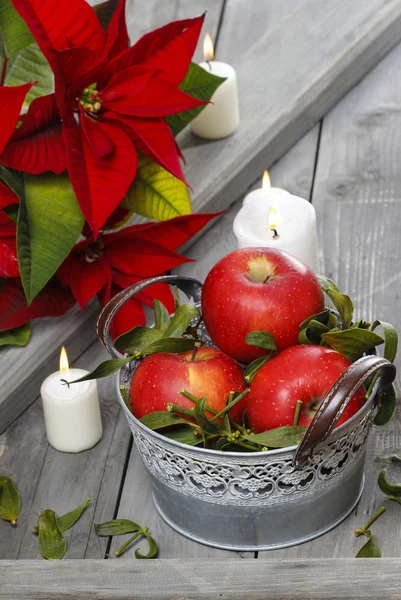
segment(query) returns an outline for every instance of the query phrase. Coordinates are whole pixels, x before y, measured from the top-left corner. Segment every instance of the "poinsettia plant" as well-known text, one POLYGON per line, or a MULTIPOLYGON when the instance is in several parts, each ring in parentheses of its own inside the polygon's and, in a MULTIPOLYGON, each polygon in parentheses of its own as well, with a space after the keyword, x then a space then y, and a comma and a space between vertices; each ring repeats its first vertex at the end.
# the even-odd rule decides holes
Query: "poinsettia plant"
MULTIPOLYGON (((206 105, 222 80, 191 62, 203 22, 203 16, 174 22, 147 34, 131 46, 125 20, 125 0, 109 0, 93 7, 84 0, 68 0, 67 4, 56 0, 0 0, 0 345, 13 343, 23 345, 29 340, 31 319, 62 315, 78 302, 82 309, 96 295, 102 305, 122 289, 144 278, 160 274, 188 260, 176 250, 216 215, 191 214, 190 196, 180 163, 182 156, 175 137, 206 105), (134 212, 153 221, 142 224, 128 224, 134 212)), ((115 324, 115 336, 145 321, 143 304, 150 304, 155 296, 172 309, 173 300, 167 287, 159 284, 129 303, 115 324)))

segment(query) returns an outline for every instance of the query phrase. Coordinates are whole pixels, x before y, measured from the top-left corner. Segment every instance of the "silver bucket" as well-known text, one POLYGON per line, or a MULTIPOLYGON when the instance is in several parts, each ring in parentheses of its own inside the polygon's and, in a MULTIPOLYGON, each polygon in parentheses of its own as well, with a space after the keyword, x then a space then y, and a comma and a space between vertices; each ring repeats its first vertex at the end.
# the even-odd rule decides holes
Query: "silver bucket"
MULTIPOLYGON (((278 549, 302 543, 324 534, 344 520, 352 511, 360 499, 364 484, 364 468, 367 439, 376 414, 379 394, 390 385, 395 377, 395 366, 385 359, 375 356, 365 356, 354 363, 337 381, 317 412, 300 445, 266 452, 226 452, 189 446, 169 439, 143 425, 128 409, 118 387, 123 384, 128 389, 138 362, 133 361, 121 369, 117 383, 117 396, 130 426, 139 454, 150 475, 155 506, 162 518, 176 531, 197 542, 224 549, 243 551, 278 549), (358 388, 374 373, 378 373, 371 395, 362 408, 347 422, 335 429, 338 419, 358 388)), ((114 315, 125 302, 146 287, 161 282, 173 284, 180 288, 199 307, 202 283, 194 279, 171 276, 164 276, 150 279, 130 287, 113 298, 103 310, 98 321, 98 336, 113 357, 123 357, 113 346, 109 330, 114 315)), ((211 342, 204 330, 202 335, 206 344, 211 342)))

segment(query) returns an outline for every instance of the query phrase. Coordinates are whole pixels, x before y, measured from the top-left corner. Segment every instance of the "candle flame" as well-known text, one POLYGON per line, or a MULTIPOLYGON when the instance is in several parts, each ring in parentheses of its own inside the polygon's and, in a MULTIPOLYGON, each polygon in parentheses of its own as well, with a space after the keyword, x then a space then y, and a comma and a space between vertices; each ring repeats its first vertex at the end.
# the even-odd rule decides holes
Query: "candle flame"
POLYGON ((269 174, 267 170, 265 170, 263 174, 262 181, 262 188, 270 188, 271 186, 271 182, 269 174))
POLYGON ((67 355, 65 347, 63 346, 60 353, 60 375, 67 379, 69 378, 69 364, 67 355))
POLYGON ((213 43, 211 38, 209 34, 206 34, 204 40, 203 48, 204 58, 205 61, 212 61, 214 58, 214 52, 213 43))
POLYGON ((277 230, 277 214, 276 210, 272 207, 270 207, 268 213, 268 226, 270 230, 277 230))

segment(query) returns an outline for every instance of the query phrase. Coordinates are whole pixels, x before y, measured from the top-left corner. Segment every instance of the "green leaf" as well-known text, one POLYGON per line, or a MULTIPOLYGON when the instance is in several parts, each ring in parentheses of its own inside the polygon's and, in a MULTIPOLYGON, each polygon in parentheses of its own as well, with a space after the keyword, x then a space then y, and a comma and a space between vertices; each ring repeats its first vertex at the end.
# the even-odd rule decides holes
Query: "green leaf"
POLYGON ((148 427, 149 429, 154 430, 162 429, 162 428, 174 426, 178 424, 185 424, 189 426, 194 427, 194 425, 173 412, 163 411, 155 411, 146 415, 140 419, 141 423, 148 427))
POLYGON ((130 356, 120 359, 113 359, 107 360, 99 364, 94 370, 78 379, 67 383, 71 385, 80 382, 89 380, 102 378, 107 376, 119 370, 133 358, 132 356, 130 356))
POLYGON ((312 319, 305 328, 301 329, 298 335, 298 340, 299 344, 310 344, 319 345, 321 342, 321 338, 322 334, 330 331, 329 327, 318 321, 312 319))
POLYGON ((191 202, 187 186, 180 180, 175 177, 162 167, 147 157, 142 156, 139 159, 136 177, 129 189, 121 205, 130 210, 150 219, 161 220, 165 220, 182 215, 191 213, 191 202))
POLYGON ((103 29, 106 30, 117 7, 120 1, 121 0, 105 0, 107 1, 94 5, 93 9, 97 16, 101 24, 103 29))
POLYGON ((386 468, 380 471, 378 478, 378 483, 379 487, 382 491, 382 492, 388 496, 401 497, 401 484, 393 484, 389 482, 386 478, 386 468))
POLYGON ((343 294, 332 288, 328 288, 326 291, 327 294, 333 302, 341 317, 342 329, 345 330, 349 328, 351 324, 354 310, 353 302, 349 296, 345 294, 343 294))
POLYGON ((384 334, 384 344, 383 357, 393 363, 397 354, 398 344, 398 334, 395 328, 390 324, 380 320, 376 320, 371 326, 371 331, 374 331, 379 325, 382 329, 384 334))
POLYGON ((149 346, 154 342, 158 340, 163 336, 163 332, 159 330, 143 326, 137 326, 130 331, 121 335, 114 341, 117 348, 134 356, 138 356, 149 346))
POLYGON ((196 446, 200 444, 204 441, 202 436, 194 435, 194 428, 186 426, 179 426, 179 427, 168 429, 162 432, 164 436, 168 438, 182 443, 188 445, 192 446, 196 446))
POLYGON ((192 338, 174 338, 176 337, 165 338, 163 337, 146 348, 143 352, 143 356, 157 353, 161 352, 172 353, 177 353, 186 352, 193 349, 198 342, 192 338))
POLYGON ((270 448, 283 448, 299 444, 306 430, 306 427, 300 426, 284 426, 257 434, 243 434, 242 437, 249 441, 262 446, 270 448))
POLYGON ((377 544, 373 536, 370 535, 370 537, 366 543, 362 547, 356 555, 356 558, 381 558, 382 556, 380 549, 377 544))
POLYGON ((323 291, 323 292, 327 293, 327 291, 329 288, 338 292, 339 292, 339 290, 336 284, 330 279, 326 277, 321 275, 316 275, 317 278, 323 291))
POLYGON ((244 372, 244 377, 247 383, 251 383, 257 373, 272 357, 272 354, 266 356, 260 357, 251 362, 246 368, 244 372))
POLYGON ((266 331, 256 330, 258 331, 253 331, 247 334, 245 338, 245 342, 249 345, 257 346, 258 347, 269 350, 275 353, 277 352, 277 347, 273 335, 266 331))
POLYGON ((391 418, 394 412, 396 405, 396 393, 395 389, 393 385, 392 385, 381 393, 379 401, 379 409, 374 420, 374 424, 378 426, 385 425, 391 418))
POLYGON ((53 74, 47 61, 35 41, 27 25, 14 8, 10 0, 0 0, 0 74, 5 69, 5 75, 4 85, 14 86, 37 80, 37 84, 32 87, 26 98, 24 105, 26 107, 36 97, 50 94, 53 90, 53 74))
POLYGON ((31 332, 31 325, 29 322, 24 324, 19 327, 9 330, 0 332, 0 346, 10 345, 25 346, 28 342, 30 338, 31 332))
POLYGON ((164 332, 163 337, 178 337, 182 335, 186 330, 192 320, 199 317, 200 313, 197 307, 189 302, 178 307, 168 327, 164 332))
POLYGON ((13 525, 15 525, 21 510, 21 501, 18 490, 11 479, 5 476, 0 476, 0 519, 3 520, 8 521, 13 525))
MULTIPOLYGON (((194 97, 200 100, 210 100, 216 90, 226 79, 219 77, 204 69, 195 63, 191 62, 190 66, 186 75, 179 88, 194 97)), ((207 106, 204 105, 173 115, 167 117, 166 120, 175 136, 207 106)))
POLYGON ((94 524, 95 532, 101 537, 106 537, 110 536, 123 535, 128 533, 132 533, 138 531, 142 529, 140 525, 130 520, 124 519, 117 519, 109 521, 100 524, 94 524))
MULTIPOLYGON (((57 523, 61 532, 63 533, 71 528, 78 520, 89 503, 91 498, 86 498, 84 502, 74 510, 67 513, 57 518, 57 523)), ((34 527, 33 532, 37 534, 39 532, 38 527, 34 527)))
POLYGON ((149 550, 147 554, 145 555, 141 554, 140 550, 138 549, 135 550, 135 557, 138 559, 149 559, 156 558, 156 557, 158 553, 158 548, 156 543, 154 539, 148 534, 144 534, 149 544, 149 550))
POLYGON ((383 338, 382 338, 370 330, 353 328, 341 331, 333 331, 321 334, 322 340, 332 348, 342 354, 352 362, 359 358, 363 353, 384 342, 383 338))
POLYGON ((164 331, 169 327, 170 323, 170 317, 168 312, 166 308, 158 299, 154 299, 152 305, 153 303, 153 307, 155 318, 155 328, 164 331))
POLYGON ((56 559, 62 559, 66 552, 66 540, 58 525, 55 512, 53 510, 47 509, 39 516, 38 523, 38 548, 43 558, 56 560, 56 559))
POLYGON ((194 412, 195 418, 202 431, 209 434, 217 435, 223 433, 222 427, 218 424, 209 420, 206 415, 206 397, 202 397, 195 405, 194 412))
POLYGON ((75 509, 57 518, 57 523, 62 533, 70 529, 78 520, 89 503, 91 498, 87 497, 82 504, 75 509))
POLYGON ((67 256, 79 237, 83 226, 84 220, 71 185, 67 175, 46 174, 33 176, 26 174, 25 179, 25 194, 20 199, 20 206, 17 229, 18 260, 23 284, 28 305, 43 288, 67 256))
POLYGON ((24 195, 24 180, 22 174, 16 171, 10 170, 0 165, 0 179, 21 199, 24 195))
POLYGON ((330 329, 336 327, 338 323, 338 319, 336 315, 328 308, 323 311, 310 316, 301 323, 299 327, 301 330, 305 328, 312 322, 317 322, 321 324, 325 325, 330 329))

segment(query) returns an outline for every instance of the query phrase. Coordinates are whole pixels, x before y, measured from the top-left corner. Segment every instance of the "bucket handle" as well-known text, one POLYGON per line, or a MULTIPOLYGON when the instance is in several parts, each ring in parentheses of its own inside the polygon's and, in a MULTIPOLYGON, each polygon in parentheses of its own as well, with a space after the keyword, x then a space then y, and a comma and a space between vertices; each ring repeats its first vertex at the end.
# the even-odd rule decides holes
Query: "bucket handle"
POLYGON ((201 282, 194 278, 171 275, 159 276, 144 280, 125 289, 113 297, 102 310, 98 318, 96 328, 97 336, 109 353, 115 358, 122 358, 124 355, 117 350, 114 346, 110 331, 111 322, 118 311, 127 301, 145 289, 145 288, 157 283, 168 283, 176 286, 187 295, 187 297, 196 303, 200 302, 202 286, 201 282))
POLYGON ((337 380, 323 401, 316 413, 295 453, 293 460, 294 466, 301 467, 307 464, 313 453, 314 448, 331 434, 342 414, 356 392, 367 379, 374 374, 379 373, 372 390, 371 394, 374 398, 375 405, 377 405, 380 394, 391 385, 395 378, 396 372, 395 366, 386 359, 378 356, 367 355, 354 362, 337 380))
MULTIPOLYGON (((294 455, 293 464, 298 467, 304 466, 312 456, 314 448, 331 434, 346 407, 362 384, 371 376, 379 372, 371 393, 376 405, 381 393, 391 385, 395 378, 396 372, 395 366, 386 359, 372 355, 368 355, 361 358, 352 364, 337 380, 317 411, 294 455)), ((201 282, 194 278, 171 275, 166 275, 147 279, 131 286, 122 291, 111 299, 101 312, 97 322, 97 336, 112 356, 121 359, 124 355, 115 348, 110 332, 110 325, 115 315, 125 302, 146 288, 156 283, 168 283, 176 286, 195 302, 200 302, 202 286, 201 282)))

